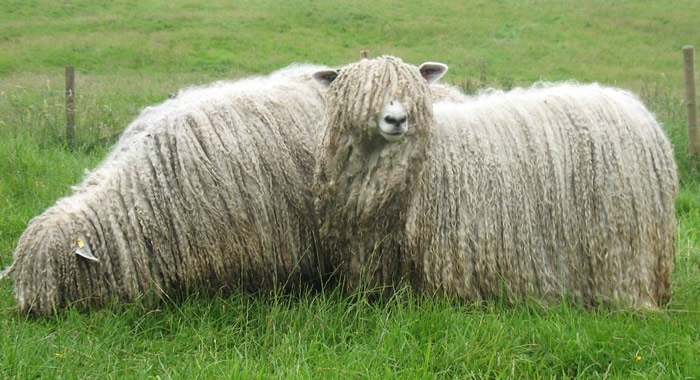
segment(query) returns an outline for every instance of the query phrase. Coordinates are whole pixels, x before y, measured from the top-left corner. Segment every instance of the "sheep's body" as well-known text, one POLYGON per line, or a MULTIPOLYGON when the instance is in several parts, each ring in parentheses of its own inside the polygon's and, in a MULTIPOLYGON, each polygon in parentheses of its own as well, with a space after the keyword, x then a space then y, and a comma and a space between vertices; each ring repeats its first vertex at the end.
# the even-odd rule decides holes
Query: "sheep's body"
MULTIPOLYGON (((653 308, 668 299, 674 248, 674 198, 677 191, 676 169, 669 143, 655 119, 635 97, 624 91, 592 85, 563 84, 510 92, 483 95, 466 103, 443 102, 434 104, 434 118, 413 117, 409 110, 408 120, 417 119, 400 142, 387 142, 367 129, 356 130, 362 119, 347 121, 351 127, 337 125, 344 121, 327 116, 326 143, 320 149, 314 186, 317 212, 325 226, 321 231, 321 242, 332 263, 344 277, 349 291, 361 286, 386 286, 387 290, 405 280, 421 291, 444 293, 472 301, 504 296, 511 301, 533 298, 549 303, 566 295, 582 304, 653 308)), ((336 108, 356 109, 357 105, 343 83, 361 80, 361 75, 329 88, 328 116, 339 113, 336 108)), ((405 103, 430 103, 430 99, 403 97, 399 89, 387 94, 374 94, 379 99, 395 97, 405 103)))
POLYGON ((323 87, 311 80, 311 73, 321 67, 306 65, 283 69, 269 76, 233 82, 221 82, 209 87, 187 90, 158 106, 148 108, 131 124, 103 163, 66 197, 32 220, 22 236, 14 253, 15 297, 20 311, 44 314, 72 303, 80 305, 102 305, 112 299, 128 302, 140 297, 154 301, 160 292, 170 296, 190 290, 209 292, 243 289, 262 290, 319 279, 319 264, 314 243, 314 222, 310 191, 313 173, 313 133, 322 105, 323 87), (83 238, 99 263, 76 256, 77 238, 83 238))
POLYGON ((434 83, 429 86, 432 98, 434 102, 439 102, 443 101, 448 102, 466 102, 472 100, 472 98, 466 94, 456 86, 440 83, 434 83))
POLYGON ((406 237, 429 286, 468 299, 492 298, 505 291, 512 300, 534 297, 552 301, 566 294, 588 305, 622 303, 628 306, 652 306, 667 299, 674 251, 674 199, 676 192, 676 173, 671 148, 656 120, 637 99, 624 91, 592 85, 584 86, 565 84, 484 96, 469 105, 437 103, 434 109, 438 128, 430 146, 430 158, 421 172, 421 188, 413 199, 407 217, 406 237))

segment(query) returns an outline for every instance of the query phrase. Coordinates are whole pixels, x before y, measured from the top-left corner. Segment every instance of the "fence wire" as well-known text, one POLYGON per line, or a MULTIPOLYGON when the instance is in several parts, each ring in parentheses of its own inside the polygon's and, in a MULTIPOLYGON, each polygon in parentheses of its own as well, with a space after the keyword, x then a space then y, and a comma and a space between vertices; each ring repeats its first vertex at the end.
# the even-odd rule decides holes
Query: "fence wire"
POLYGON ((44 89, 36 88, 25 86, 16 85, 12 85, 0 83, 0 87, 7 88, 14 88, 27 90, 39 92, 52 93, 59 93, 63 94, 67 91, 44 89))
MULTIPOLYGON (((111 72, 89 73, 83 73, 76 71, 75 73, 76 81, 80 75, 83 81, 86 76, 94 77, 97 76, 118 76, 120 77, 129 76, 134 78, 147 76, 168 75, 184 75, 188 74, 199 75, 207 75, 213 81, 216 76, 220 79, 227 79, 219 76, 227 71, 220 67, 210 67, 208 68, 201 68, 196 70, 184 71, 164 71, 143 73, 139 72, 111 72)), ((24 90, 39 93, 59 95, 65 95, 67 90, 63 89, 40 88, 28 85, 4 83, 0 81, 0 89, 13 90, 24 90)), ((73 92, 76 97, 82 96, 87 97, 103 97, 103 94, 91 91, 79 90, 74 89, 73 92)), ((41 105, 12 101, 0 101, 0 104, 23 105, 41 105)), ((43 75, 60 77, 57 72, 48 73, 44 72, 34 74, 39 75, 43 75)), ((139 95, 143 95, 143 92, 139 92, 127 93, 121 92, 122 95, 129 95, 134 96, 139 95)), ((203 82, 193 81, 195 82, 183 84, 182 86, 198 85, 208 82, 203 82)), ((180 88, 174 88, 165 94, 172 92, 180 88)), ((230 79, 236 79, 232 76, 230 79)))

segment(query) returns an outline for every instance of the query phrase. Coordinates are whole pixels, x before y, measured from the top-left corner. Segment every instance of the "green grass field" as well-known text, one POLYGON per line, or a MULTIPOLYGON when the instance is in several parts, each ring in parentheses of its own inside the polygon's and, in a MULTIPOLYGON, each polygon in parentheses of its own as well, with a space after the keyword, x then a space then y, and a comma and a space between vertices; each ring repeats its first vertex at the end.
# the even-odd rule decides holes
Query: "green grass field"
POLYGON ((158 310, 145 310, 138 304, 85 313, 70 310, 49 318, 26 318, 13 311, 12 281, 0 282, 0 378, 497 378, 700 379, 700 180, 689 173, 683 92, 682 46, 700 46, 700 2, 693 0, 652 1, 648 0, 534 0, 397 2, 385 0, 194 1, 190 0, 94 2, 83 0, 68 2, 4 0, 0 14, 0 268, 10 264, 13 248, 29 220, 55 202, 102 160, 114 138, 144 106, 164 101, 169 93, 186 86, 268 72, 297 61, 341 65, 358 59, 360 50, 400 56, 408 62, 441 61, 451 66, 444 80, 474 91, 483 86, 507 88, 545 80, 596 81, 633 90, 657 114, 674 145, 682 187, 677 202, 677 249, 670 304, 660 313, 587 310, 568 304, 546 307, 531 303, 512 307, 498 303, 477 306, 446 299, 420 298, 406 289, 386 303, 371 303, 361 294, 345 297, 333 289, 292 295, 241 294, 208 298, 193 294, 182 302, 163 304, 158 310), (76 146, 69 148, 65 142, 64 66, 76 66, 77 119, 76 146))

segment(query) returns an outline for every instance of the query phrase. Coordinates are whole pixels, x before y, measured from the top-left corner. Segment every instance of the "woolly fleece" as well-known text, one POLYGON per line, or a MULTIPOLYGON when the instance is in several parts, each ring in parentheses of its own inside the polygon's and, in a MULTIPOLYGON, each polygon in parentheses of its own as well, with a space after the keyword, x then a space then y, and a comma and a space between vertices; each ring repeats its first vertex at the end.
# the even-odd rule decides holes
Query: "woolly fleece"
POLYGON ((312 182, 314 129, 321 113, 323 87, 311 79, 311 74, 324 67, 301 65, 283 69, 268 76, 215 84, 183 91, 176 98, 146 109, 131 123, 106 159, 75 188, 73 193, 31 220, 14 253, 14 293, 19 311, 44 315, 71 303, 80 307, 101 306, 112 300, 128 303, 140 297, 149 305, 164 296, 172 297, 192 291, 208 293, 242 290, 275 290, 319 280, 322 263, 318 260, 314 239, 314 219, 310 187, 312 182), (82 236, 99 263, 76 255, 77 241, 82 236))
POLYGON ((422 292, 446 294, 475 301, 500 297, 514 303, 533 298, 546 303, 560 301, 564 296, 588 306, 637 307, 655 308, 668 300, 674 249, 674 202, 678 184, 671 146, 653 115, 630 92, 598 85, 544 84, 531 88, 483 94, 467 102, 434 102, 417 68, 391 56, 344 67, 326 94, 324 138, 317 157, 314 192, 323 250, 344 279, 346 290, 369 289, 388 294, 404 280, 422 292), (409 131, 400 142, 388 142, 378 135, 369 120, 377 116, 386 100, 399 99, 408 111, 409 131))

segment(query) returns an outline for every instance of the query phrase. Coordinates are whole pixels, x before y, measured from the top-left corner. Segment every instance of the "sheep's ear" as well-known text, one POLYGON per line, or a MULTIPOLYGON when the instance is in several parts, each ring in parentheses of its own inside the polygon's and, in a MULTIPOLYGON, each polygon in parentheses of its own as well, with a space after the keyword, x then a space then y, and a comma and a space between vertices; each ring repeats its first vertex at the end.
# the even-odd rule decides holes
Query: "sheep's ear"
POLYGON ((419 69, 421 74, 426 81, 430 84, 436 81, 446 73, 448 69, 448 66, 444 64, 436 62, 427 62, 420 65, 419 69))
POLYGON ((317 81, 326 87, 327 87, 335 80, 338 75, 339 71, 330 69, 326 69, 328 70, 323 70, 315 72, 312 76, 317 81))

